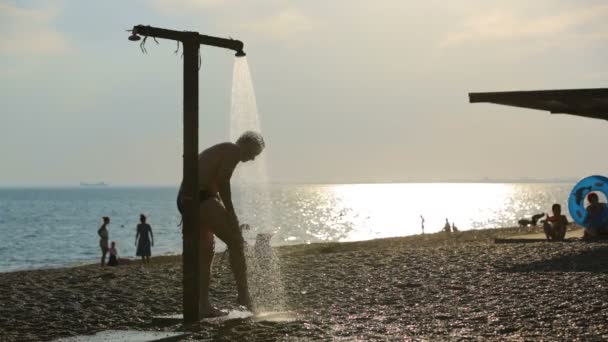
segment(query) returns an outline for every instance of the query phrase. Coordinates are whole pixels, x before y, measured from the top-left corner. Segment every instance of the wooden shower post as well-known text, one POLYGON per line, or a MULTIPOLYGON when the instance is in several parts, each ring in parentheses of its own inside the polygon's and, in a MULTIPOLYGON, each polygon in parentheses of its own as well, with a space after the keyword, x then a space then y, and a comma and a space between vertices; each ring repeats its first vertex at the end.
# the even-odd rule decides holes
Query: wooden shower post
POLYGON ((196 40, 196 32, 183 40, 184 61, 183 68, 183 142, 184 146, 183 165, 183 193, 185 212, 183 218, 183 312, 184 322, 190 323, 200 320, 200 298, 201 276, 199 258, 200 249, 199 198, 198 165, 198 143, 199 139, 198 124, 198 70, 200 44, 196 40))
POLYGON ((237 40, 201 35, 195 32, 176 31, 141 25, 133 26, 129 40, 136 41, 141 39, 138 35, 149 37, 175 40, 182 43, 183 47, 183 171, 183 180, 182 195, 184 207, 183 220, 183 318, 185 323, 194 323, 201 319, 200 295, 201 281, 200 257, 202 252, 200 244, 198 154, 199 133, 198 128, 198 101, 199 89, 198 82, 200 44, 230 49, 236 51, 236 56, 244 56, 243 43, 237 40))

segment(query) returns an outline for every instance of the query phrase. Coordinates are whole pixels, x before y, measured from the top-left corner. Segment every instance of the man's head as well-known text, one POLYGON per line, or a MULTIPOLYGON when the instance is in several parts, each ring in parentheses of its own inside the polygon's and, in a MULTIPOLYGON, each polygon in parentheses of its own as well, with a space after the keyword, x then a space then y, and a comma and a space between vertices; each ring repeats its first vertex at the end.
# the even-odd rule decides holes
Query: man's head
POLYGON ((587 200, 592 204, 595 204, 599 202, 599 198, 597 194, 594 191, 587 196, 587 200))
POLYGON ((556 203, 552 205, 552 211, 555 217, 561 215, 561 205, 556 203))
POLYGON ((265 147, 265 143, 263 137, 259 133, 251 131, 246 131, 239 137, 236 143, 241 149, 240 162, 246 162, 252 160, 262 152, 265 147))

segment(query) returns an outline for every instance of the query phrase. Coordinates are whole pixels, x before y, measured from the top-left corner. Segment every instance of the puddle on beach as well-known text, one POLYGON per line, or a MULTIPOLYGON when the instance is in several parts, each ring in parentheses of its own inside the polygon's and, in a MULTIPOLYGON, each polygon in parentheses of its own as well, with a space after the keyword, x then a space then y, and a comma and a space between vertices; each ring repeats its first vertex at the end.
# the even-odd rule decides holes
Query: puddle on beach
POLYGON ((224 316, 213 318, 204 319, 203 321, 223 321, 235 319, 250 319, 253 321, 287 322, 296 320, 296 315, 294 312, 286 311, 273 311, 257 313, 255 314, 249 311, 233 310, 224 316))
POLYGON ((152 341, 174 337, 188 335, 181 332, 153 332, 129 330, 109 330, 100 332, 94 335, 85 335, 62 338, 53 341, 56 342, 143 342, 152 341))
POLYGON ((296 320, 296 315, 294 312, 286 311, 281 311, 277 312, 270 312, 258 313, 251 318, 255 321, 261 321, 282 322, 288 322, 296 320))
MULTIPOLYGON (((209 322, 218 322, 236 319, 250 319, 254 321, 286 322, 294 321, 297 317, 296 313, 291 311, 272 311, 262 312, 255 314, 249 311, 233 310, 226 315, 218 317, 210 318, 203 319, 202 321, 209 322)), ((163 318, 181 320, 183 316, 180 314, 175 314, 177 315, 163 316, 158 318, 163 318)))

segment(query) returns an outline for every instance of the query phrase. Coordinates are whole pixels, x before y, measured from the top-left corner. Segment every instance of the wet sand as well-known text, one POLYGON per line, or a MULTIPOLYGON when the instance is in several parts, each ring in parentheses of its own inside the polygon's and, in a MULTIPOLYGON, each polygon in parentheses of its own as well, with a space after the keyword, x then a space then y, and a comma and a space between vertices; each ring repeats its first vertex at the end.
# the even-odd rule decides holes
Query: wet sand
MULTIPOLYGON (((608 242, 576 242, 505 244, 493 244, 493 238, 522 233, 522 229, 508 229, 472 231, 449 235, 442 233, 350 243, 311 244, 276 248, 282 270, 288 308, 297 316, 291 321, 268 321, 245 318, 226 321, 208 321, 188 327, 159 325, 150 319, 155 315, 169 315, 181 312, 181 259, 177 257, 156 257, 150 265, 135 264, 113 268, 101 268, 96 265, 56 269, 0 273, 0 341, 43 341, 80 334, 90 334, 107 329, 178 330, 188 329, 194 332, 190 340, 217 341, 404 340, 607 340, 608 334, 608 242)), ((219 256, 215 261, 211 297, 221 309, 237 310, 236 291, 227 260, 219 256)))

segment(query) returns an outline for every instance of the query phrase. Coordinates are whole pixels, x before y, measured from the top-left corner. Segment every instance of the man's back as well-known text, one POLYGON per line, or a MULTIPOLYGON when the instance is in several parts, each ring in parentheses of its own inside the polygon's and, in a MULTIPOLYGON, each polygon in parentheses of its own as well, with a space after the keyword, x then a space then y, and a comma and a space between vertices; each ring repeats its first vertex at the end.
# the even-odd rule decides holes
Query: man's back
POLYGON ((229 180, 239 160, 239 147, 233 143, 228 142, 215 145, 206 149, 199 154, 199 189, 209 191, 213 193, 218 192, 221 183, 229 180))

